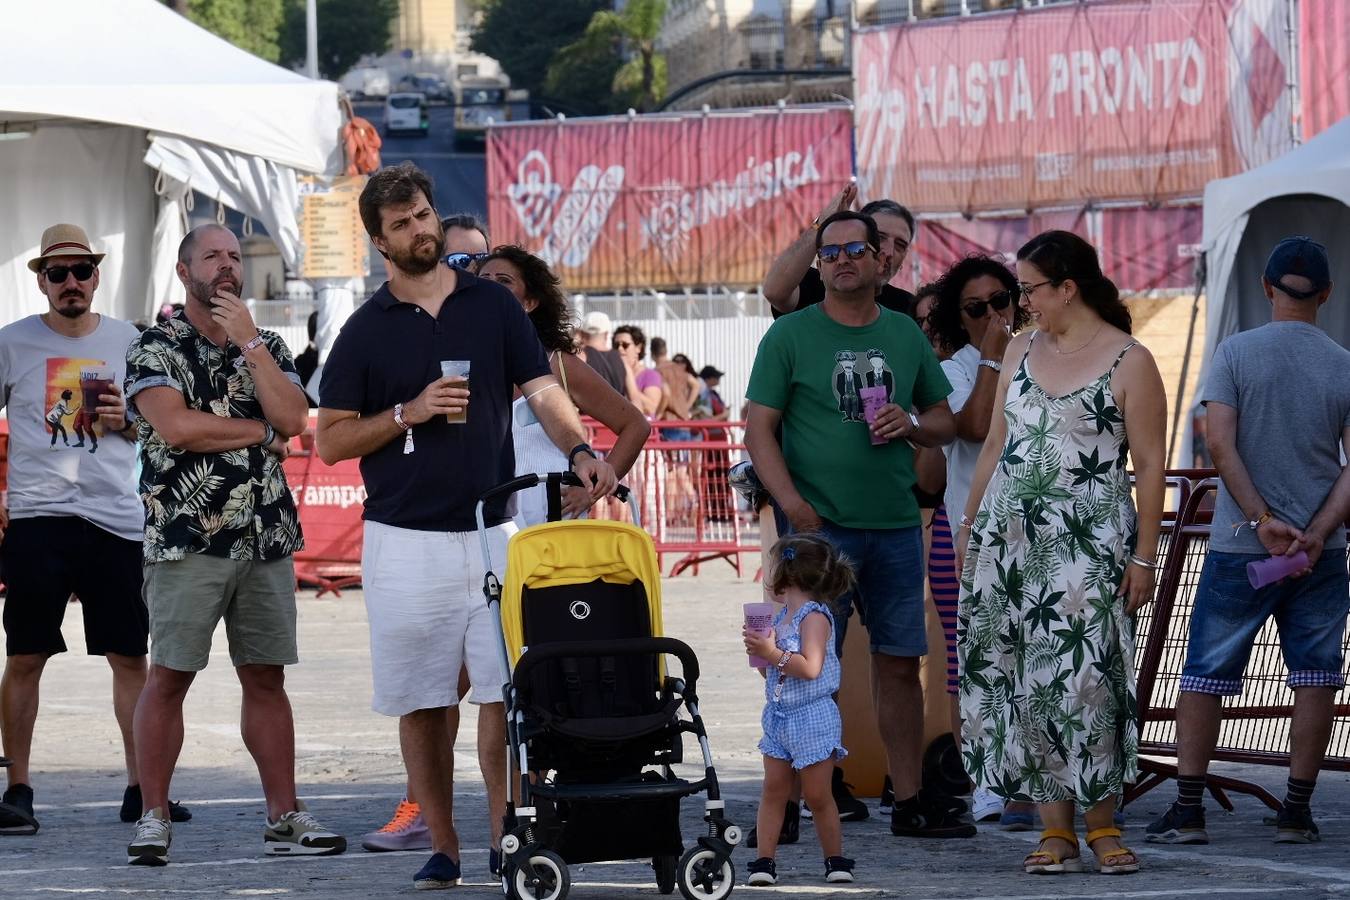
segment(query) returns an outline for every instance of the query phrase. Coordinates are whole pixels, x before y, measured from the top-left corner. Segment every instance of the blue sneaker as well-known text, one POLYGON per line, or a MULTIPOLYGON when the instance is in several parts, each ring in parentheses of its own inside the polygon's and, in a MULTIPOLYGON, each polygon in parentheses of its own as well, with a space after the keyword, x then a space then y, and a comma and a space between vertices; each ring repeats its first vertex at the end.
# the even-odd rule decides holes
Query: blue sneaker
POLYGON ((1034 830, 1034 813, 1030 811, 1011 811, 1006 809, 999 816, 999 825, 1002 830, 1010 832, 1025 832, 1034 830))
POLYGON ((414 889, 421 890, 448 889, 459 884, 461 873, 459 864, 443 853, 434 853, 430 859, 417 873, 414 877, 414 889))
POLYGON ((1209 840, 1205 825, 1204 806, 1184 806, 1174 803, 1169 808, 1164 815, 1147 826, 1145 833, 1146 842, 1174 844, 1208 844, 1209 840))

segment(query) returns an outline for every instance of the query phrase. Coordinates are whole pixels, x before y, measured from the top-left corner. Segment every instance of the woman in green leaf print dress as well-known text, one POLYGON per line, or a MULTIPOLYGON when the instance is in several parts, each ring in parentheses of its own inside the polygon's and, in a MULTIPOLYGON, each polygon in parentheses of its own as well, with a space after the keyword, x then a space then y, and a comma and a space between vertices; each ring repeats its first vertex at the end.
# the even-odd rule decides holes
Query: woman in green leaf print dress
POLYGON ((1130 337, 1131 318, 1090 244, 1070 232, 1054 231, 1038 235, 1018 251, 1017 268, 1021 300, 1035 326, 1012 340, 1004 357, 998 389, 1003 415, 994 414, 955 544, 963 555, 959 629, 965 766, 978 784, 1007 799, 1037 802, 1045 828, 1041 844, 1024 862, 1025 871, 1042 875, 1083 870, 1083 862, 1074 828, 1075 806, 1084 811, 1088 844, 1104 874, 1137 872, 1140 864, 1112 825, 1118 794, 1136 775, 1137 744, 1133 612, 1152 598, 1164 489, 1165 393, 1152 355, 1130 337), (1136 473, 1139 509, 1136 517, 1127 470, 1127 453, 1136 473))

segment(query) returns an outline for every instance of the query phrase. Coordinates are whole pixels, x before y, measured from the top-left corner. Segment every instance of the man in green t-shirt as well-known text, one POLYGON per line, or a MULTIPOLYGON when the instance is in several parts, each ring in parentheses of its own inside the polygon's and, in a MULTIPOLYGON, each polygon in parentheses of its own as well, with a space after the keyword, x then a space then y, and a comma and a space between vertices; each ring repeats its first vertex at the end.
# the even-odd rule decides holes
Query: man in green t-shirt
POLYGON ((921 519, 914 497, 914 446, 940 446, 953 440, 956 426, 946 400, 951 388, 926 337, 911 318, 880 307, 874 291, 879 270, 879 235, 873 219, 846 210, 825 219, 815 242, 826 293, 824 301, 776 321, 759 345, 749 384, 746 442, 755 471, 795 531, 819 531, 854 563, 859 588, 837 602, 836 646, 841 646, 850 609, 855 603, 869 635, 877 716, 896 796, 891 827, 896 835, 947 837, 974 835, 974 826, 959 821, 959 810, 919 800, 924 710, 918 660, 926 651, 921 519), (877 407, 871 425, 865 419, 869 399, 877 407), (781 424, 782 444, 775 437, 781 424))

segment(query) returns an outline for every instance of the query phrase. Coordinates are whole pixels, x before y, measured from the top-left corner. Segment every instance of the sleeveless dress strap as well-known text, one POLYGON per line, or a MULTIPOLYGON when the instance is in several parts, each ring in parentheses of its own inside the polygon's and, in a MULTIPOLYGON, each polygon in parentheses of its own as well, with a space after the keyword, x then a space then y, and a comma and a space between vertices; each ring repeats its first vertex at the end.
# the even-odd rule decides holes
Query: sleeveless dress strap
POLYGON ((1140 342, 1133 340, 1120 351, 1112 365, 1106 374, 1109 376, 1113 374, 1127 352, 1140 342))

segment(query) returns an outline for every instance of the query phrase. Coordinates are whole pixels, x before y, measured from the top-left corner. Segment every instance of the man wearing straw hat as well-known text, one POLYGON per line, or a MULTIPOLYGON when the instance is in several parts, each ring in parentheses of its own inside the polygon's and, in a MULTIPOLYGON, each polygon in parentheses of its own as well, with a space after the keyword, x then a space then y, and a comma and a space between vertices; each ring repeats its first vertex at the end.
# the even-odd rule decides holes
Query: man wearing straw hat
MULTIPOLYGON (((0 834, 24 835, 37 832, 29 765, 42 674, 49 657, 67 650, 60 627, 72 594, 79 598, 88 654, 105 656, 113 672, 113 710, 121 731, 128 775, 122 814, 124 821, 135 821, 141 802, 132 731, 133 710, 146 678, 148 616, 141 595, 143 510, 134 488, 135 431, 129 425, 121 388, 126 348, 138 333, 134 325, 91 311, 104 253, 94 252, 82 227, 59 223, 43 232, 38 255, 28 262, 48 309, 0 328, 0 383, 9 423, 8 515, 0 511, 0 554, 8 593, 4 607, 7 661, 0 687, 0 725, 6 754, 14 759, 0 811, 0 834), (81 437, 77 443, 67 439, 67 425, 81 437)), ((184 821, 189 814, 179 806, 174 817, 184 821)))

